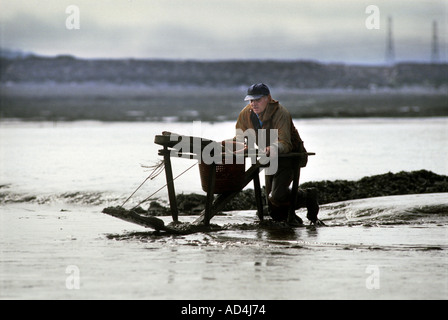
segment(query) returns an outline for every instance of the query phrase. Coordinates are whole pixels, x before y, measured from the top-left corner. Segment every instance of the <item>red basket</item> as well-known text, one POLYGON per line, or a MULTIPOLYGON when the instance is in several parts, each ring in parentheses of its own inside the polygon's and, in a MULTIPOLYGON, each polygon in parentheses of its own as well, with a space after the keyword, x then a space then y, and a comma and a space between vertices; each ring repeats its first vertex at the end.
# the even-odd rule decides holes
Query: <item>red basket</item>
MULTIPOLYGON (((215 164, 215 186, 213 192, 215 194, 219 194, 240 191, 243 186, 243 178, 245 171, 245 162, 242 164, 236 164, 236 157, 230 158, 231 163, 226 163, 225 153, 224 151, 221 164, 215 164)), ((206 192, 208 191, 208 183, 210 171, 210 165, 203 162, 199 163, 199 168, 201 180, 202 189, 206 192)), ((232 146, 231 144, 232 151, 236 150, 240 151, 244 149, 244 144, 238 144, 234 141, 232 146)), ((226 146, 228 147, 228 143, 226 146)), ((224 146, 224 140, 223 143, 224 146)))

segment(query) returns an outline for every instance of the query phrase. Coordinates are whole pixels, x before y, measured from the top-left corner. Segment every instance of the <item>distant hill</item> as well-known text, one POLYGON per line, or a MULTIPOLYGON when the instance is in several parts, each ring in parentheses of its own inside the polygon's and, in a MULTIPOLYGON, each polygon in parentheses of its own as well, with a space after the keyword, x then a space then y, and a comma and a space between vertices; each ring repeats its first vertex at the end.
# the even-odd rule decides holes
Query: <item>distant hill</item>
POLYGON ((267 82, 271 87, 300 89, 321 88, 367 89, 388 87, 393 88, 408 86, 420 86, 437 88, 448 85, 448 64, 401 63, 391 66, 372 66, 333 64, 326 64, 310 61, 276 61, 272 60, 262 61, 243 60, 227 61, 211 61, 139 60, 130 59, 118 60, 87 60, 79 59, 69 56, 62 56, 50 58, 31 56, 16 58, 0 58, 1 83, 16 82, 86 83, 95 82, 122 84, 141 84, 152 86, 232 87, 245 87, 255 82, 267 82))
POLYGON ((326 64, 310 61, 181 61, 159 60, 85 60, 67 56, 48 58, 24 55, 0 58, 0 119, 11 119, 64 121, 89 119, 107 121, 160 121, 170 120, 189 121, 196 120, 211 121, 234 120, 245 105, 244 96, 248 85, 257 82, 266 82, 270 87, 274 97, 289 109, 294 118, 329 117, 411 117, 448 116, 448 64, 431 64, 403 63, 390 66, 364 66, 337 64, 326 64))

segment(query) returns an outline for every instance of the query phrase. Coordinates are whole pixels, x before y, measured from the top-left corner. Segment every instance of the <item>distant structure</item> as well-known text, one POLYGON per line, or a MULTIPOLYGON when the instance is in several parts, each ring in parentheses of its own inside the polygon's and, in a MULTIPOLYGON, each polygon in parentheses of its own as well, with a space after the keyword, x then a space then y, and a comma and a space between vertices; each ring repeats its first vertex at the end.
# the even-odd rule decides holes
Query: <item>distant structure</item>
POLYGON ((385 59, 387 64, 393 64, 395 60, 394 45, 393 41, 392 26, 392 19, 389 15, 388 19, 387 30, 387 37, 386 50, 385 59))
POLYGON ((440 61, 439 52, 438 39, 437 22, 435 21, 433 21, 432 34, 432 42, 431 59, 431 63, 439 63, 440 61))

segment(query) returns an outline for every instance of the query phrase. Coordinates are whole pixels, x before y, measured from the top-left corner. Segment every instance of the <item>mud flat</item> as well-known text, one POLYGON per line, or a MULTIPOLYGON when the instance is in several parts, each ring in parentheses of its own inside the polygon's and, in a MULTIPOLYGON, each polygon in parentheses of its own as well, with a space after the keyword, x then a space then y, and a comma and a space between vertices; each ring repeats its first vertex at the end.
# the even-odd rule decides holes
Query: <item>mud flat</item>
MULTIPOLYGON (((1 261, 0 299, 164 299, 207 300, 221 299, 276 300, 305 299, 446 299, 448 295, 446 267, 448 247, 446 240, 447 211, 445 194, 424 194, 375 198, 322 205, 321 218, 327 223, 327 227, 311 227, 291 228, 257 223, 255 211, 233 211, 214 218, 213 223, 226 227, 218 231, 176 236, 157 235, 145 228, 102 214, 100 207, 74 205, 61 212, 59 205, 34 205, 27 203, 16 203, 2 206, 0 230, 1 261), (423 213, 402 215, 424 204, 426 209, 423 213)), ((196 216, 183 216, 182 221, 193 221, 196 216)), ((167 224, 171 217, 161 217, 167 224)))

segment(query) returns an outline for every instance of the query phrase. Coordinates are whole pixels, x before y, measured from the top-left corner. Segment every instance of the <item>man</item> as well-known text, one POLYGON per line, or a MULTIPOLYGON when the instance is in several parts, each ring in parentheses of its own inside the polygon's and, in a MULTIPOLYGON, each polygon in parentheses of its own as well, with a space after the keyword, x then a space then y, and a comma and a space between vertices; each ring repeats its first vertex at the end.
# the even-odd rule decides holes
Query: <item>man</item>
MULTIPOLYGON (((266 147, 264 151, 267 156, 275 157, 276 153, 281 154, 293 152, 306 152, 299 134, 292 121, 292 118, 288 110, 271 97, 269 88, 263 83, 252 84, 248 89, 245 101, 251 101, 240 113, 236 125, 237 135, 240 128, 243 132, 249 129, 253 129, 257 134, 259 129, 267 129, 263 132, 269 132, 270 129, 278 130, 278 139, 275 141, 269 141, 269 134, 266 134, 266 147)), ((293 179, 293 161, 298 161, 293 158, 278 158, 278 168, 275 173, 266 174, 266 192, 268 199, 269 214, 276 221, 287 221, 291 193, 289 187, 293 179)), ((307 218, 314 224, 321 223, 317 218, 319 207, 317 199, 317 191, 314 189, 299 189, 296 201, 296 209, 303 207, 307 208, 307 218)), ((300 217, 295 216, 297 223, 302 224, 303 222, 300 217)), ((258 140, 256 144, 260 147, 258 140)))

